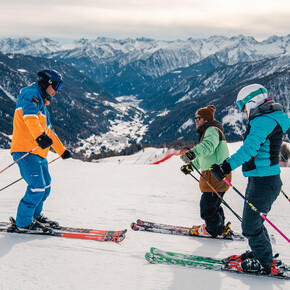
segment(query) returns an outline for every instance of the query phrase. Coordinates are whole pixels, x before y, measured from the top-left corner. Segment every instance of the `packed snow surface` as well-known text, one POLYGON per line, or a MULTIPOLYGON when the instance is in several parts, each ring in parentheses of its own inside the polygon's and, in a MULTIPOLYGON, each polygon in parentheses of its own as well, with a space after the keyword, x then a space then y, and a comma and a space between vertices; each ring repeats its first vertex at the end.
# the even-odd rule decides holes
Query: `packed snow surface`
MULTIPOLYGON (((290 282, 276 279, 249 276, 172 266, 148 264, 143 255, 152 247, 178 252, 217 257, 225 257, 232 254, 238 254, 248 249, 247 242, 218 240, 167 235, 143 232, 135 232, 130 229, 130 223, 139 218, 146 220, 183 226, 189 226, 202 223, 199 214, 199 205, 200 193, 198 184, 192 177, 183 175, 179 169, 182 163, 178 156, 174 156, 160 165, 150 165, 155 159, 164 155, 164 149, 149 148, 131 156, 113 157, 94 163, 87 163, 76 160, 57 160, 50 165, 52 180, 52 192, 45 204, 44 214, 65 226, 84 227, 113 230, 128 228, 127 237, 121 244, 40 236, 0 233, 0 289, 10 290, 18 289, 136 289, 140 290, 183 289, 244 289, 259 290, 290 289, 290 282)), ((0 221, 7 221, 9 216, 15 216, 18 204, 25 190, 26 183, 22 180, 0 192, 0 221)), ((286 236, 290 237, 289 221, 290 205, 286 198, 281 194, 276 201, 268 217, 286 236)), ((274 252, 280 252, 280 258, 286 263, 290 264, 289 243, 267 224, 268 231, 275 236, 276 241, 273 245, 274 252)), ((20 178, 17 164, 0 174, 0 184, 1 188, 20 178)), ((232 189, 225 194, 225 200, 241 216, 244 201, 232 189)), ((247 180, 242 175, 241 170, 237 168, 234 172, 232 183, 244 194, 247 180)), ((13 162, 8 150, 0 150, 1 170, 13 162)), ((290 194, 289 168, 282 168, 283 189, 286 194, 290 194)), ((226 219, 232 222, 232 229, 241 233, 240 223, 230 211, 225 208, 226 219)), ((238 149, 241 143, 235 143, 229 145, 232 153, 238 149)), ((57 156, 50 152, 47 160, 52 160, 57 156)))

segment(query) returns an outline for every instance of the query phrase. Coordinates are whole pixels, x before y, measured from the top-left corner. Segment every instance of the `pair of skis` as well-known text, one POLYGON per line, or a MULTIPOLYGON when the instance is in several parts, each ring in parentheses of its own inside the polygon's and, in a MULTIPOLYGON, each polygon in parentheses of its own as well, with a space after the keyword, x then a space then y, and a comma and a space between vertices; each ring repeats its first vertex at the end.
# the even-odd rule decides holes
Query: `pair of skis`
MULTIPOLYGON (((31 234, 51 236, 56 237, 76 239, 92 240, 97 241, 108 242, 112 242, 119 243, 125 239, 127 230, 112 231, 93 229, 68 227, 60 226, 53 229, 49 232, 45 233, 29 232, 22 234, 31 234)), ((11 222, 0 222, 0 232, 5 233, 11 233, 7 232, 7 228, 11 225, 11 222)))
POLYGON ((275 274, 268 274, 268 275, 260 273, 250 273, 241 271, 238 260, 237 262, 233 256, 229 259, 218 259, 210 257, 199 256, 165 251, 152 247, 149 252, 145 254, 146 260, 153 264, 177 265, 192 268, 211 270, 216 271, 231 272, 248 275, 268 277, 290 280, 290 267, 282 264, 277 267, 279 269, 279 273, 275 274))
MULTIPOLYGON (((156 248, 151 248, 149 252, 145 254, 146 260, 153 264, 179 265, 181 266, 200 269, 204 269, 216 271, 227 271, 242 274, 257 276, 262 276, 290 280, 290 267, 284 265, 280 265, 278 274, 272 274, 267 275, 259 273, 247 273, 242 271, 240 264, 241 261, 236 260, 236 256, 231 256, 231 259, 219 259, 208 257, 171 252, 167 252, 156 248)), ((191 233, 197 233, 197 230, 200 226, 187 227, 170 225, 144 221, 139 219, 131 224, 131 228, 135 231, 144 231, 165 234, 188 236, 194 237, 213 238, 214 237, 195 234, 191 233), (194 231, 190 230, 194 229, 194 231)), ((229 235, 215 237, 217 239, 245 241, 246 239, 240 234, 230 231, 229 235)), ((275 241, 274 237, 272 235, 270 240, 275 241)))
POLYGON ((179 235, 186 236, 209 238, 232 240, 237 240, 241 241, 245 240, 244 236, 238 233, 231 231, 227 234, 229 235, 213 237, 208 235, 201 235, 197 233, 197 229, 201 226, 200 225, 191 227, 187 227, 170 225, 151 222, 145 221, 139 219, 135 222, 131 223, 131 228, 135 231, 144 231, 165 234, 179 235), (196 230, 194 235, 192 232, 192 229, 196 230))

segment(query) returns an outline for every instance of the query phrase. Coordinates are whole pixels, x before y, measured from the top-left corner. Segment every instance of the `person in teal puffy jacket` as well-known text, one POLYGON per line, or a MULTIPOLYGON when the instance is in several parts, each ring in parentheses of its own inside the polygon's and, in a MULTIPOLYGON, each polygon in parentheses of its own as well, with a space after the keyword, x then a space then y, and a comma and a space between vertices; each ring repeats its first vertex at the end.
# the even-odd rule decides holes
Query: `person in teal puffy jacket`
MULTIPOLYGON (((212 174, 218 180, 222 180, 228 173, 242 165, 243 176, 248 177, 248 182, 246 190, 246 199, 257 208, 259 212, 267 215, 280 192, 282 185, 280 177, 279 156, 281 148, 283 136, 289 128, 290 120, 286 113, 283 112, 283 107, 268 97, 267 91, 262 85, 254 84, 245 87, 240 90, 237 99, 237 103, 241 111, 245 112, 249 120, 248 126, 244 138, 243 145, 231 156, 221 164, 216 164, 212 165, 212 174)), ((268 233, 264 225, 264 220, 258 213, 254 211, 245 203, 244 205, 242 227, 243 235, 248 238, 251 251, 249 257, 240 263, 244 272, 261 272, 266 274, 278 272, 273 261, 273 253, 268 233)))

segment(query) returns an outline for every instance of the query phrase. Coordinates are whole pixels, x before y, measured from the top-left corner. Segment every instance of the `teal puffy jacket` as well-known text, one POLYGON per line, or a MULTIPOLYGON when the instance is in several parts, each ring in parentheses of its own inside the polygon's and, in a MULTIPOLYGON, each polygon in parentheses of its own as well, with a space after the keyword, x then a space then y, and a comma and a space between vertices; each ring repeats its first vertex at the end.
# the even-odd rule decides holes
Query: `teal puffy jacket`
POLYGON ((245 135, 244 142, 240 149, 227 160, 233 170, 242 165, 243 165, 243 174, 247 177, 261 177, 277 175, 281 172, 279 165, 279 155, 281 147, 283 134, 289 129, 290 121, 287 115, 280 110, 267 112, 258 113, 251 118, 245 135))

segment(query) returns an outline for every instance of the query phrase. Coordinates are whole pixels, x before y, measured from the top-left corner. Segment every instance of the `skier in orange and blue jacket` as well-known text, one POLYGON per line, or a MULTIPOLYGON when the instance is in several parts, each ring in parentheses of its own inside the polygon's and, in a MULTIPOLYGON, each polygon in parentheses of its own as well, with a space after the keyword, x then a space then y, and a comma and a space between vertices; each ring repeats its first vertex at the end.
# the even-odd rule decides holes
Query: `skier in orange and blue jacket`
POLYGON ((28 185, 25 195, 21 200, 18 207, 16 220, 9 229, 9 231, 15 231, 19 233, 30 231, 40 231, 44 232, 48 231, 48 227, 56 227, 58 223, 50 220, 41 214, 44 202, 50 193, 51 187, 51 179, 48 168, 47 157, 50 146, 64 159, 72 157, 71 152, 65 148, 57 136, 52 127, 50 120, 49 113, 46 106, 62 87, 62 77, 58 72, 51 70, 42 70, 38 72, 38 82, 22 89, 17 101, 13 122, 13 131, 11 147, 11 152, 14 162, 29 152, 29 154, 17 162, 21 175, 28 185))

